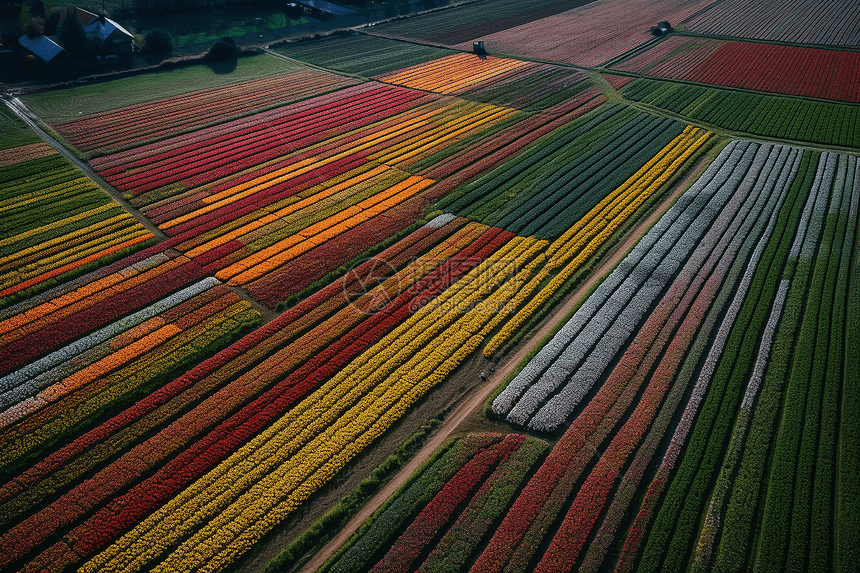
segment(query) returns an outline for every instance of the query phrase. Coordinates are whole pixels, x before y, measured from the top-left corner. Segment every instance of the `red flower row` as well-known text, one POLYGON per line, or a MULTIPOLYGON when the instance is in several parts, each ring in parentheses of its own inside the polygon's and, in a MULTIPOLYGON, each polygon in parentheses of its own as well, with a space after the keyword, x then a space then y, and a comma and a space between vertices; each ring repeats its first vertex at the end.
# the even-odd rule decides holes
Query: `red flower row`
POLYGON ((409 525, 406 530, 392 545, 381 561, 370 570, 376 572, 410 572, 412 563, 418 558, 442 527, 455 519, 459 512, 457 510, 469 497, 483 481, 488 473, 506 460, 515 449, 521 445, 524 437, 520 435, 508 435, 502 442, 479 452, 453 476, 415 518, 409 525))
POLYGON ((31 332, 9 343, 0 357, 0 373, 8 373, 39 357, 92 331, 144 307, 171 293, 205 277, 206 273, 199 265, 192 261, 186 260, 176 268, 125 291, 113 295, 60 321, 49 324, 35 332, 31 332))

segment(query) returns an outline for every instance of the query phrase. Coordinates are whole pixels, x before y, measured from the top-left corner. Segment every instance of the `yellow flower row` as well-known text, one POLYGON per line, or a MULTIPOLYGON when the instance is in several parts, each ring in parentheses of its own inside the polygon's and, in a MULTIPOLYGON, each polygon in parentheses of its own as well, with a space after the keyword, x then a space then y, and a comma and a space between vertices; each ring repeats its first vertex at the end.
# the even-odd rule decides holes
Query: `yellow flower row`
MULTIPOLYGON (((4 239, 0 240, 0 247, 17 243, 33 236, 88 218, 107 210, 118 208, 117 204, 111 202, 63 219, 8 237, 4 239)), ((1 262, 6 259, 0 259, 1 262)))
POLYGON ((709 132, 688 126, 684 131, 617 189, 611 193, 547 249, 548 262, 541 270, 517 295, 511 305, 505 307, 505 316, 522 305, 535 289, 547 279, 553 270, 563 267, 530 301, 494 335, 484 348, 484 355, 488 357, 495 352, 550 298, 561 288, 564 284, 597 250, 625 220, 629 217, 683 165, 687 160, 710 136, 709 132))
POLYGON ((453 126, 445 124, 423 134, 415 140, 407 141, 408 145, 395 146, 382 152, 370 156, 370 159, 389 164, 396 165, 421 154, 427 150, 438 146, 450 140, 461 136, 465 133, 473 132, 488 124, 505 118, 511 115, 515 110, 487 105, 482 105, 479 109, 458 118, 458 122, 453 126))
POLYGON ((447 94, 454 94, 478 83, 531 64, 524 61, 493 57, 480 58, 473 54, 461 53, 414 66, 386 75, 379 77, 380 81, 412 88, 447 94))
POLYGON ((545 246, 532 238, 515 237, 490 258, 430 302, 274 424, 86 565, 81 571, 133 571, 153 566, 151 562, 182 541, 181 546, 153 569, 157 571, 219 570, 231 562, 327 481, 353 457, 395 422, 411 404, 444 378, 483 342, 483 336, 474 334, 492 314, 481 311, 481 303, 493 300, 495 292, 545 246))
POLYGON ((81 259, 110 247, 138 237, 151 234, 143 226, 136 223, 132 226, 104 236, 97 237, 81 245, 75 246, 50 257, 45 258, 0 276, 0 288, 5 288, 41 274, 47 271, 81 259))
MULTIPOLYGON (((0 258, 0 269, 15 260, 61 245, 68 247, 73 246, 76 239, 97 237, 126 226, 130 219, 134 225, 133 216, 126 212, 122 212, 112 217, 100 220, 88 226, 77 228, 67 233, 13 253, 5 257, 0 258)), ((110 208, 121 209, 117 204, 106 204, 110 208)))

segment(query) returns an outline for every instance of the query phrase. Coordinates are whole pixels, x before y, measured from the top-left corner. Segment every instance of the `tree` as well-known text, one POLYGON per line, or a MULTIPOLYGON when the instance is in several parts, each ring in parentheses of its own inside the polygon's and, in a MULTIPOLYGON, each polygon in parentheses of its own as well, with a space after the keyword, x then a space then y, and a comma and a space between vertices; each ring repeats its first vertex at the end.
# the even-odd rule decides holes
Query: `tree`
POLYGON ((68 5, 61 14, 57 29, 57 33, 58 43, 64 48, 77 57, 83 57, 89 54, 90 48, 88 39, 73 7, 68 5))
POLYGON ((45 20, 39 17, 35 17, 30 19, 24 27, 24 32, 30 39, 40 36, 44 33, 45 27, 45 20))
POLYGON ((143 52, 150 54, 162 54, 172 52, 172 37, 164 30, 157 29, 148 32, 145 34, 144 41, 143 52))
POLYGON ((57 8, 52 11, 48 16, 46 20, 45 28, 44 32, 46 36, 52 36, 56 35, 60 19, 64 11, 62 8, 57 8))
POLYGON ((235 60, 238 56, 238 49, 234 39, 230 37, 224 37, 213 44, 205 57, 205 60, 210 61, 218 61, 235 60))
POLYGON ((32 2, 29 9, 30 13, 33 18, 40 18, 44 19, 46 17, 45 6, 44 2, 41 0, 36 0, 32 2))

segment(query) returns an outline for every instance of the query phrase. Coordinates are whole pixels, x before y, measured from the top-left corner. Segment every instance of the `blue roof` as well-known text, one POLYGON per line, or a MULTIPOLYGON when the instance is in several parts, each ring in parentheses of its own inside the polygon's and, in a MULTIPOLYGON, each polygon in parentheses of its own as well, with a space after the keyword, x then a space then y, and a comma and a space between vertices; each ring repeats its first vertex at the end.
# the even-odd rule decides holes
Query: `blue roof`
POLYGON ((44 35, 31 38, 24 34, 19 39, 19 44, 46 62, 50 61, 55 57, 64 51, 63 48, 44 35))
POLYGON ((357 13, 354 10, 328 2, 325 0, 297 0, 302 4, 335 15, 348 15, 357 13))

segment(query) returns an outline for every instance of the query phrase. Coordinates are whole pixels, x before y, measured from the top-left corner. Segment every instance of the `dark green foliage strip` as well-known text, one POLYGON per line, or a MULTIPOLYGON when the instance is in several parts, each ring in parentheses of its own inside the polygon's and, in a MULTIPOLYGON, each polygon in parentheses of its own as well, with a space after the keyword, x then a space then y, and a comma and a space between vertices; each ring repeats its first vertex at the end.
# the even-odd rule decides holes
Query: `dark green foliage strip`
MULTIPOLYGON (((833 569, 831 558, 833 547, 832 541, 834 531, 832 486, 835 481, 835 467, 837 462, 836 439, 838 428, 839 393, 842 379, 842 367, 844 352, 844 333, 846 313, 846 297, 848 290, 848 276, 854 244, 856 217, 848 217, 849 204, 857 199, 860 188, 853 188, 853 169, 848 168, 843 194, 841 211, 838 216, 836 240, 835 247, 841 247, 841 256, 837 262, 834 254, 832 263, 839 268, 834 280, 829 270, 827 287, 832 288, 833 303, 830 317, 822 315, 822 319, 830 320, 830 338, 829 351, 824 358, 827 362, 821 416, 821 423, 812 495, 810 525, 809 570, 822 573, 833 569)), ((839 159, 848 165, 848 158, 844 156, 839 159)), ((856 161, 852 157, 851 166, 856 166, 856 161)))
POLYGON ((322 67, 367 77, 371 77, 457 53, 450 50, 360 34, 358 35, 333 37, 318 41, 306 42, 283 46, 274 50, 279 53, 298 60, 322 67))
POLYGON ((491 225, 497 225, 522 235, 531 235, 550 240, 556 238, 628 178, 682 131, 683 125, 677 122, 608 105, 544 137, 523 154, 488 174, 454 191, 441 202, 440 206, 457 214, 491 225))
POLYGON ((492 531, 491 525, 499 521, 509 507, 515 495, 520 489, 531 469, 548 448, 548 443, 528 436, 519 448, 498 469, 469 503, 457 521, 442 538, 419 569, 419 573, 456 573, 465 570, 469 562, 473 559, 475 551, 486 534, 492 531))
POLYGON ((847 301, 847 315, 845 323, 845 350, 843 382, 840 404, 835 514, 836 520, 836 540, 834 570, 840 573, 846 573, 860 570, 860 549, 857 542, 857 533, 860 529, 860 481, 857 477, 860 473, 860 251, 858 247, 860 226, 856 225, 858 214, 857 194, 860 190, 860 173, 857 173, 849 220, 856 228, 854 249, 848 249, 851 262, 847 301))
POLYGON ((426 465, 423 471, 415 476, 364 524, 359 529, 332 559, 321 568, 319 573, 334 571, 354 572, 363 569, 379 550, 391 542, 401 526, 405 524, 421 510, 456 472, 473 456, 478 449, 490 446, 502 439, 500 435, 479 434, 469 436, 458 441, 440 457, 436 457, 432 464, 426 465))
POLYGON ((736 362, 749 365, 754 358, 758 334, 769 313, 770 305, 783 272, 783 262, 787 256, 814 170, 809 168, 810 161, 805 157, 797 177, 778 219, 775 231, 765 250, 749 291, 731 333, 703 406, 694 426, 686 449, 649 535, 639 567, 639 571, 678 571, 682 569, 687 558, 704 501, 722 454, 722 447, 732 427, 746 370, 735 369, 736 362))
POLYGON ((793 97, 775 96, 638 78, 620 90, 624 98, 641 102, 728 130, 750 133, 754 135, 827 145, 860 148, 860 106, 856 105, 801 99, 793 97))
POLYGON ((529 186, 531 178, 543 171, 547 172, 545 183, 551 184, 557 168, 564 164, 555 154, 569 144, 568 153, 582 152, 602 134, 604 129, 615 129, 635 116, 636 112, 619 105, 602 106, 541 138, 518 156, 471 182, 456 189, 439 202, 439 207, 447 211, 466 214, 472 218, 494 222, 499 217, 494 213, 530 189, 533 193, 539 186, 529 186))

